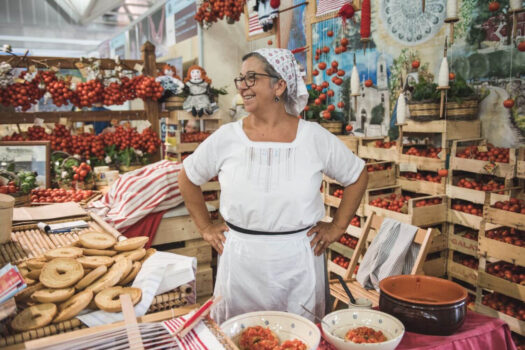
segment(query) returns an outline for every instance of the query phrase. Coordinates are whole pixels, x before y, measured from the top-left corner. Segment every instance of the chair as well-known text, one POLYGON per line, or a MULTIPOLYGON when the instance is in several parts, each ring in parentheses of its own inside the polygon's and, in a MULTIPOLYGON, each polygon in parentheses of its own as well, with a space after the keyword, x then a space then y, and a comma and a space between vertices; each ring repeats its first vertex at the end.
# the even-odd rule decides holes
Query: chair
MULTIPOLYGON (((378 232, 383 222, 384 218, 373 212, 368 218, 363 228, 357 244, 352 256, 349 266, 342 277, 346 283, 355 298, 366 298, 372 301, 373 306, 379 305, 379 293, 375 290, 366 290, 356 281, 353 273, 360 259, 365 254, 366 250, 365 246, 371 231, 378 232)), ((410 274, 423 274, 423 267, 432 237, 437 233, 435 229, 429 228, 428 229, 418 228, 413 241, 421 246, 417 257, 410 274)), ((335 299, 332 309, 336 308, 339 302, 349 304, 349 299, 340 283, 337 279, 329 280, 330 293, 335 299)))

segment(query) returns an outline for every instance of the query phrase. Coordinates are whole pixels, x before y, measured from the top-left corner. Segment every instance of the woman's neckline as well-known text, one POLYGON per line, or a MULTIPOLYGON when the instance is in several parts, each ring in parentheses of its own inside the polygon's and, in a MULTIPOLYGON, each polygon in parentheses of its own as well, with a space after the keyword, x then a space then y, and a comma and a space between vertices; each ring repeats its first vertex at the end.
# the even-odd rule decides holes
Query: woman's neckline
POLYGON ((241 136, 242 139, 247 143, 251 145, 266 146, 282 146, 286 147, 293 146, 299 141, 303 133, 304 124, 304 120, 300 119, 299 120, 295 137, 293 141, 289 142, 265 141, 254 141, 249 138, 245 132, 243 128, 243 120, 246 118, 243 118, 236 123, 237 130, 241 136))

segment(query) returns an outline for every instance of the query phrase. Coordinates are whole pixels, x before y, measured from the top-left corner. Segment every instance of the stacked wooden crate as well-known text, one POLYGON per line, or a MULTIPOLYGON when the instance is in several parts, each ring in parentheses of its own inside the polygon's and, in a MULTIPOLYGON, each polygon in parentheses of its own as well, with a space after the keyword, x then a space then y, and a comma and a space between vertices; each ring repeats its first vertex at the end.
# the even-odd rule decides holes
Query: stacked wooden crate
MULTIPOLYGON (((467 121, 443 120, 436 120, 421 122, 410 119, 400 126, 398 169, 398 184, 404 193, 419 199, 426 195, 435 196, 442 196, 445 218, 439 225, 439 230, 443 235, 435 240, 448 242, 447 205, 449 200, 445 197, 447 184, 446 167, 446 160, 453 140, 468 138, 479 137, 481 131, 479 120, 467 121)), ((443 244, 440 251, 429 254, 428 260, 424 266, 425 273, 429 275, 442 276, 446 275, 447 257, 447 245, 443 244)), ((422 223, 423 228, 428 226, 422 223)))
POLYGON ((487 194, 484 206, 484 213, 478 240, 480 259, 478 274, 478 280, 476 306, 476 311, 505 320, 512 331, 524 336, 525 332, 525 220, 525 202, 513 198, 506 202, 497 201, 491 194, 487 194), (494 229, 488 225, 494 225, 500 228, 494 229))

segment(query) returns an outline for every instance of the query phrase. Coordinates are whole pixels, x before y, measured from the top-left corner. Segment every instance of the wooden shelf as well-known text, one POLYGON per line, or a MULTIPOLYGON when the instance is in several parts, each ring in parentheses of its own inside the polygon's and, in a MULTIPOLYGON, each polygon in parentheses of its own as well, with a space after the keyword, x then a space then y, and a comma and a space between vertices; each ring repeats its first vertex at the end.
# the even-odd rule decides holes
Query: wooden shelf
POLYGON ((126 120, 148 120, 147 113, 143 110, 117 111, 89 111, 67 112, 30 112, 26 113, 8 112, 4 112, 0 113, 0 124, 17 124, 28 123, 33 124, 35 118, 43 119, 45 123, 54 123, 59 122, 61 118, 65 118, 80 122, 109 121, 113 119, 126 120))
POLYGON ((525 266, 525 247, 522 247, 492 239, 486 237, 484 232, 480 232, 478 240, 479 242, 479 254, 494 258, 508 262, 514 264, 525 266))
POLYGON ((508 296, 522 301, 525 300, 525 286, 507 280, 488 273, 484 271, 479 271, 479 278, 478 283, 479 287, 491 290, 508 296))
POLYGON ((426 194, 431 195, 445 194, 446 190, 445 178, 442 178, 441 183, 437 183, 423 180, 410 179, 402 177, 398 177, 397 184, 401 186, 402 189, 410 192, 426 194))

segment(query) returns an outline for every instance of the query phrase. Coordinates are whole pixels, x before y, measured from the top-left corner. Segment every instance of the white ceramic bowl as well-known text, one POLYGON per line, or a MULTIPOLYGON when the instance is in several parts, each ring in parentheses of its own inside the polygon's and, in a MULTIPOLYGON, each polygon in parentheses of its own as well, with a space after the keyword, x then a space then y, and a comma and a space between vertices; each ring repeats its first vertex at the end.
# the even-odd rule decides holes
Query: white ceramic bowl
POLYGON ((248 327, 257 326, 267 327, 277 335, 281 343, 287 340, 297 339, 305 343, 309 350, 313 350, 317 349, 321 337, 319 328, 315 324, 303 317, 291 313, 275 311, 261 311, 242 314, 232 318, 224 322, 220 326, 224 333, 228 336, 237 344, 242 331, 248 327))
POLYGON ((355 309, 346 309, 330 313, 323 318, 322 327, 326 340, 339 350, 392 350, 396 348, 402 339, 405 329, 402 323, 396 318, 388 314, 374 310, 353 308, 355 309), (349 330, 363 326, 370 327, 377 331, 382 331, 388 341, 380 343, 359 344, 344 340, 346 334, 349 330))

